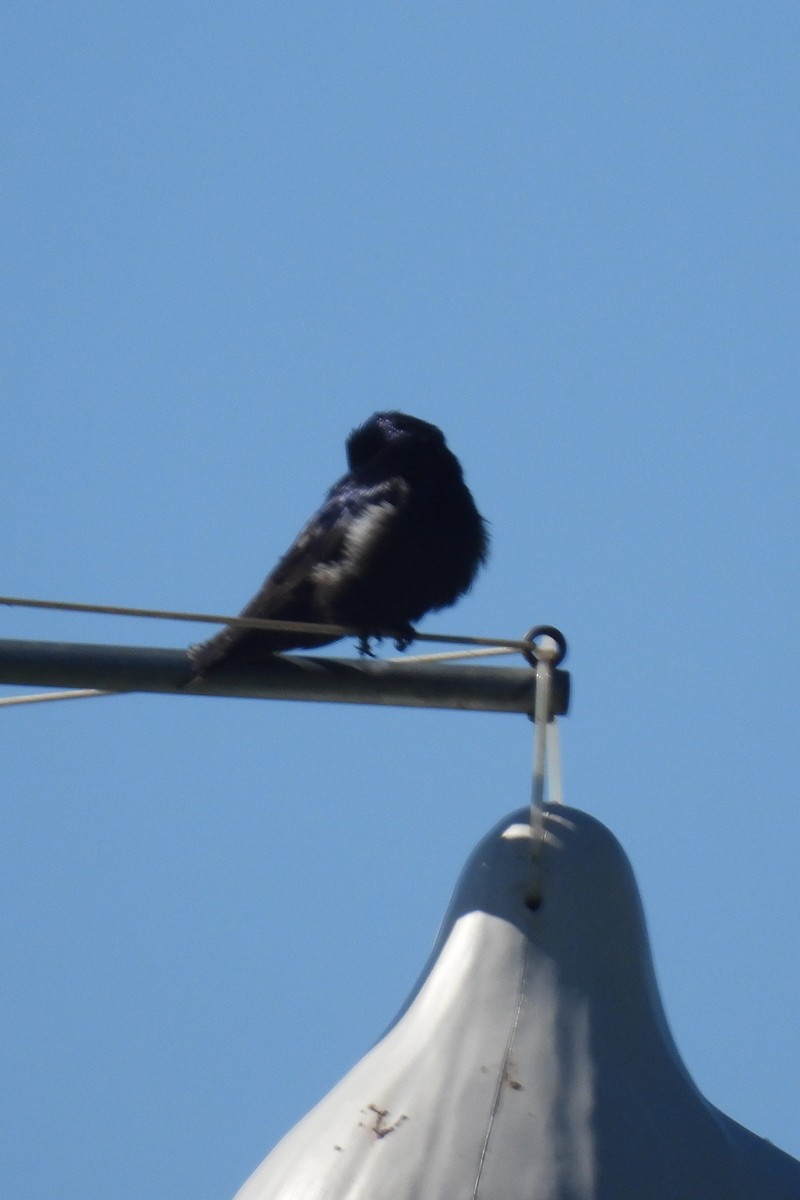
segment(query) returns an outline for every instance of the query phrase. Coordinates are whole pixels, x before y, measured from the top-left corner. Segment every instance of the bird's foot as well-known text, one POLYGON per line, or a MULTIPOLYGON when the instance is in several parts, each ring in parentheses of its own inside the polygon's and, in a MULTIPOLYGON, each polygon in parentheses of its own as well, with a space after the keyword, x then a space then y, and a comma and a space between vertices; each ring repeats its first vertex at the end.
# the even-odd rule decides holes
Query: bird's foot
MULTIPOLYGON (((415 629, 407 623, 394 629, 386 636, 391 636, 398 651, 405 651, 417 637, 415 629)), ((372 643, 378 644, 383 641, 383 634, 362 634, 358 642, 358 653, 363 657, 375 658, 376 654, 372 647, 372 643)))
POLYGON ((394 643, 397 650, 403 652, 412 644, 416 637, 416 630, 408 623, 394 632, 394 643))

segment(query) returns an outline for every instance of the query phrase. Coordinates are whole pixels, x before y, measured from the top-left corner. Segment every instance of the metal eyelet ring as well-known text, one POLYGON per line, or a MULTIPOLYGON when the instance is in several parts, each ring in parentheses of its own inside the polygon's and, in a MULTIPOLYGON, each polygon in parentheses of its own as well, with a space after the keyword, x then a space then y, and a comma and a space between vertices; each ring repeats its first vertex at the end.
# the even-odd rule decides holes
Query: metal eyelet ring
MULTIPOLYGON (((537 625, 530 629, 523 640, 535 644, 538 638, 548 636, 556 642, 558 649, 556 656, 551 661, 551 665, 556 668, 563 662, 568 650, 566 639, 561 631, 551 625, 537 625)), ((538 659, 534 650, 522 652, 526 660, 534 669, 537 665, 538 659)))

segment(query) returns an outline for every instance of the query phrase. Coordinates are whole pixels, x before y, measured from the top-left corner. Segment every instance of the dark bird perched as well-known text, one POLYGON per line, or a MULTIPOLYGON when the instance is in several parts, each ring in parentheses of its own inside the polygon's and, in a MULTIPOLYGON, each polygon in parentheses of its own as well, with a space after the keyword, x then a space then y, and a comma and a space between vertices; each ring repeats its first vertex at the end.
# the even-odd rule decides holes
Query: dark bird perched
MULTIPOLYGON (((241 616, 344 625, 358 631, 362 651, 368 652, 369 640, 389 633, 400 650, 414 639, 413 625, 428 611, 448 607, 468 591, 489 550, 486 526, 463 479, 461 467, 436 426, 399 412, 377 413, 350 434, 346 446, 349 471, 332 487, 322 505, 246 607, 241 616)), ((224 662, 255 663, 278 651, 316 647, 338 640, 331 636, 229 627, 188 651, 198 676, 224 662)))

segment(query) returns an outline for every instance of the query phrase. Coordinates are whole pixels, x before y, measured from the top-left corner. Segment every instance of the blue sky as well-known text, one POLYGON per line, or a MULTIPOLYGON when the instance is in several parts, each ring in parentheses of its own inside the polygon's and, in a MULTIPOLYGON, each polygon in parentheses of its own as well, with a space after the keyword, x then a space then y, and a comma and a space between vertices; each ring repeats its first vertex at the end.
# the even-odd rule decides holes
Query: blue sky
MULTIPOLYGON (((400 408, 442 425, 493 532, 493 559, 469 599, 423 628, 517 637, 536 622, 557 623, 569 640, 575 704, 563 727, 566 800, 602 819, 624 843, 640 883, 666 1012, 690 1072, 711 1102, 800 1158, 797 735, 798 58, 800 15, 795 4, 230 4, 9 4, 0 18, 3 101, 3 354, 2 590, 4 594, 208 611, 238 611, 342 469, 345 435, 376 409, 400 408)), ((523 717, 137 696, 4 710, 4 1177, 10 1196, 230 1197, 271 1146, 366 1050, 399 1008, 425 958, 463 860, 486 829, 529 798, 531 729, 523 717)), ((179 646, 198 638, 197 626, 3 610, 1 637, 179 646)))

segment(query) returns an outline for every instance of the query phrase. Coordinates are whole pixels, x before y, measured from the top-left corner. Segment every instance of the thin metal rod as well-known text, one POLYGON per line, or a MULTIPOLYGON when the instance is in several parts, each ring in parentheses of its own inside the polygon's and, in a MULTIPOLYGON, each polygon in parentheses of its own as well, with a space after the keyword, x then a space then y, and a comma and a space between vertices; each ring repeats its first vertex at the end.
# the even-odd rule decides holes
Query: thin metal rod
POLYGON ((534 751, 534 762, 531 817, 535 853, 538 853, 543 829, 543 815, 547 769, 547 726, 551 716, 551 700, 550 696, 551 670, 549 663, 543 660, 538 662, 536 667, 534 716, 535 722, 534 751))
MULTIPOLYGON (((109 615, 225 625, 234 628, 242 628, 313 633, 334 638, 346 636, 360 637, 362 632, 345 626, 249 617, 108 605, 0 596, 0 605, 101 615, 109 615)), ((524 640, 428 633, 414 631, 414 641, 492 647, 530 652, 530 641, 524 640)), ((385 637, 394 638, 392 631, 386 631, 385 637)))
POLYGON ((0 698, 0 708, 15 707, 28 704, 53 702, 116 695, 121 693, 111 691, 94 689, 71 689, 65 691, 38 693, 23 695, 15 695, 0 698))
MULTIPOLYGON (((14 640, 0 640, 0 684, 94 688, 123 692, 145 692, 354 703, 533 714, 535 702, 535 672, 529 668, 497 668, 420 664, 307 656, 276 655, 255 667, 225 667, 186 687, 194 675, 186 650, 14 640)), ((553 702, 556 713, 566 713, 569 699, 569 673, 559 670, 553 672, 553 702)))
POLYGON ((557 719, 553 718, 547 726, 547 745, 546 750, 549 778, 549 800, 551 805, 560 805, 564 804, 563 793, 563 782, 559 731, 557 719))

